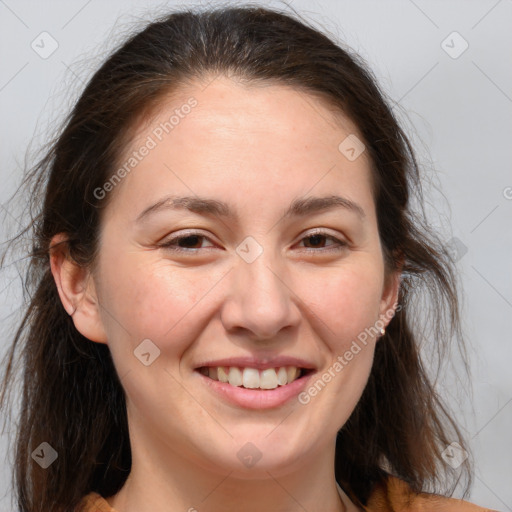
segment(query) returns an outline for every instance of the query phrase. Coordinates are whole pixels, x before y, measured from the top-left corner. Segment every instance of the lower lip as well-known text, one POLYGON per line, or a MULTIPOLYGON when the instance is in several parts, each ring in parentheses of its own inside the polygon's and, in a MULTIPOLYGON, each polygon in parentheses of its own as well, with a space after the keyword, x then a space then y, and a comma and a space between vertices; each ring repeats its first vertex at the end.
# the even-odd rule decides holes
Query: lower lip
POLYGON ((297 379, 291 383, 270 390, 250 389, 235 386, 212 379, 197 371, 196 372, 207 386, 212 390, 230 403, 242 407, 250 409, 266 409, 275 408, 283 405, 299 395, 305 388, 313 373, 309 373, 306 375, 297 379))

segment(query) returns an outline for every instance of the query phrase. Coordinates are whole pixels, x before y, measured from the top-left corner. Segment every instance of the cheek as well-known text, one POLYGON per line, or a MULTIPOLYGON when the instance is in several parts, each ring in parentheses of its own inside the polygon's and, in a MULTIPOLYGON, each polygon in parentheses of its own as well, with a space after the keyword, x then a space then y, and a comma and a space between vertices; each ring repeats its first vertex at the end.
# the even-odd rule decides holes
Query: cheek
POLYGON ((324 338, 330 340, 333 347, 341 350, 367 328, 374 325, 378 319, 382 288, 382 276, 371 266, 348 266, 337 269, 323 269, 321 273, 317 273, 313 279, 302 276, 297 280, 297 289, 301 290, 300 295, 311 311, 318 319, 316 324, 323 326, 324 338))
POLYGON ((185 349, 185 337, 193 338, 195 331, 200 331, 202 319, 200 314, 202 301, 207 299, 208 292, 223 275, 216 272, 207 272, 198 268, 179 268, 170 266, 168 262, 160 260, 139 262, 134 258, 118 258, 114 264, 104 265, 102 269, 101 301, 104 305, 107 312, 103 317, 109 339, 112 344, 126 343, 127 336, 131 341, 132 349, 144 339, 149 338, 163 351, 171 341, 173 351, 178 352, 185 349))
POLYGON ((338 430, 346 422, 356 406, 366 385, 372 367, 376 338, 375 324, 379 317, 379 309, 382 286, 382 277, 378 271, 378 265, 370 266, 352 267, 346 266, 334 272, 330 269, 329 273, 315 281, 316 285, 307 289, 302 287, 302 296, 308 297, 307 304, 312 313, 312 326, 321 349, 328 349, 329 355, 326 361, 326 366, 298 398, 301 404, 312 404, 324 411, 329 411, 332 429, 338 430))

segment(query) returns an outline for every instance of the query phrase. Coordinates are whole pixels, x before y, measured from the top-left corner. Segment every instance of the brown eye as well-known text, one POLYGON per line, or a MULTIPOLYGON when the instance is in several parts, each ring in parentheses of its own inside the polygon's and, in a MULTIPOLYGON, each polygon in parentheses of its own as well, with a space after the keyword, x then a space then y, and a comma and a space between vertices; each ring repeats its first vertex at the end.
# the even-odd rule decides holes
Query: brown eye
POLYGON ((305 246, 308 252, 313 251, 317 252, 338 251, 344 249, 348 245, 346 242, 339 239, 333 236, 323 232, 316 232, 307 236, 301 240, 305 242, 305 246), (329 239, 332 243, 325 245, 329 239))
POLYGON ((178 247, 193 248, 199 248, 197 247, 189 247, 192 246, 197 246, 199 240, 199 245, 201 245, 201 241, 204 237, 197 235, 191 235, 187 236, 176 239, 178 247))
POLYGON ((206 248, 208 247, 202 247, 203 241, 208 239, 207 237, 198 233, 187 233, 189 234, 174 237, 158 245, 163 248, 176 251, 191 252, 195 252, 199 249, 206 248))
POLYGON ((309 242, 313 247, 314 248, 318 248, 319 245, 323 245, 321 243, 326 241, 328 237, 324 235, 319 234, 315 234, 307 237, 303 240, 309 240, 309 242))

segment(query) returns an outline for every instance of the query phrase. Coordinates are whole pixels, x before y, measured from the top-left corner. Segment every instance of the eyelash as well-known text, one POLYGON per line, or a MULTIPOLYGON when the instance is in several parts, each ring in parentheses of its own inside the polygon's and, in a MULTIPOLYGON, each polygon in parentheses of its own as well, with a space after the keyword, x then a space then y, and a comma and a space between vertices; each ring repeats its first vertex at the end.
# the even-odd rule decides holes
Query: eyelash
MULTIPOLYGON (((195 237, 201 239, 203 238, 209 240, 208 237, 197 232, 190 232, 185 235, 181 235, 168 240, 160 244, 159 247, 172 251, 177 252, 196 254, 200 248, 182 248, 177 245, 180 241, 195 237)), ((345 249, 348 245, 348 243, 333 236, 323 231, 315 231, 302 238, 301 241, 317 236, 324 237, 333 241, 336 243, 336 247, 326 248, 305 248, 305 252, 313 252, 317 253, 320 252, 324 253, 329 252, 337 252, 345 249)))

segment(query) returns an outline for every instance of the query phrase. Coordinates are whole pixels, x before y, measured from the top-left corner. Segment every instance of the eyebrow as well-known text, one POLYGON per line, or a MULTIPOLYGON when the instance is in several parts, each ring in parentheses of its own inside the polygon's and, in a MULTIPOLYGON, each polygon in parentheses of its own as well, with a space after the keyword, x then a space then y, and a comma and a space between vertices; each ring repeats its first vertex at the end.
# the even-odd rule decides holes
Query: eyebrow
MULTIPOLYGON (((172 210, 183 209, 200 214, 207 214, 219 217, 231 218, 238 222, 238 216, 227 203, 213 199, 195 196, 185 196, 181 197, 173 196, 166 196, 142 211, 135 220, 139 222, 148 217, 149 215, 158 211, 170 209, 172 210)), ((356 214, 362 219, 366 216, 362 207, 350 199, 335 195, 324 197, 314 197, 298 198, 293 201, 283 215, 283 218, 296 217, 301 217, 336 208, 343 208, 356 214)))

